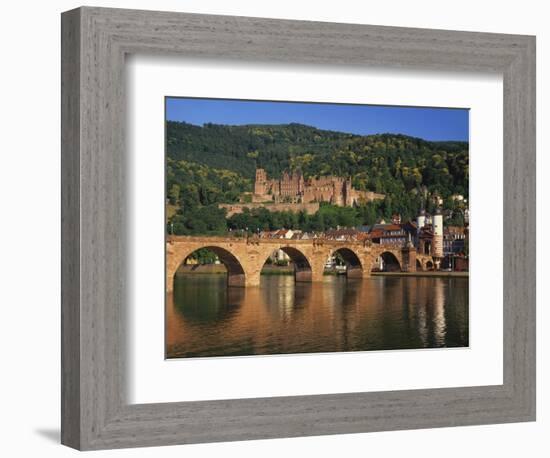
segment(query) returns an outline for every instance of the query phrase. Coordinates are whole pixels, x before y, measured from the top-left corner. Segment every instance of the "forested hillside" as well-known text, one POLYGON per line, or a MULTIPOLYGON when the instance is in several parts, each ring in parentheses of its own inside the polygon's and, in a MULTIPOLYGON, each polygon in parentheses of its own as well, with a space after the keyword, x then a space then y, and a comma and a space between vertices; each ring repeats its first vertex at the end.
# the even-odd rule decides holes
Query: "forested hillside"
MULTIPOLYGON (((464 142, 431 142, 402 135, 386 134, 363 136, 322 130, 300 124, 231 126, 207 124, 202 127, 180 122, 167 122, 166 131, 167 165, 167 196, 176 213, 171 217, 178 233, 218 232, 244 224, 229 220, 224 227, 223 211, 217 209, 217 203, 235 202, 243 191, 251 191, 256 167, 263 167, 271 177, 279 177, 284 170, 301 170, 305 177, 329 175, 351 176, 355 188, 385 193, 385 201, 356 209, 353 224, 371 224, 377 219, 399 213, 406 219, 414 217, 423 200, 430 211, 432 203, 430 197, 437 194, 443 198, 448 209, 455 205, 448 197, 456 193, 468 198, 468 144, 464 142), (207 212, 209 219, 216 219, 216 224, 200 224, 200 228, 193 228, 191 219, 206 216, 207 212)), ((349 210, 324 210, 332 214, 347 211, 345 221, 349 222, 349 210)), ((299 224, 305 225, 305 215, 299 224)))

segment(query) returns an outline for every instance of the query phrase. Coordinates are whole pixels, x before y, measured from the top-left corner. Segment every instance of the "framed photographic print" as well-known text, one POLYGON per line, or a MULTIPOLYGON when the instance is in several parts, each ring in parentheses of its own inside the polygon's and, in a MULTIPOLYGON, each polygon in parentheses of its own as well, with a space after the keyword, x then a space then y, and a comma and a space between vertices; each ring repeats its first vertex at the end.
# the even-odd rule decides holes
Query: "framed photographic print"
POLYGON ((468 109, 429 108, 166 97, 166 165, 167 261, 166 358, 456 347, 468 347, 469 138, 468 109))
POLYGON ((525 36, 124 10, 83 7, 62 15, 62 412, 62 443, 81 450, 526 421, 535 419, 535 77, 535 39, 525 36))

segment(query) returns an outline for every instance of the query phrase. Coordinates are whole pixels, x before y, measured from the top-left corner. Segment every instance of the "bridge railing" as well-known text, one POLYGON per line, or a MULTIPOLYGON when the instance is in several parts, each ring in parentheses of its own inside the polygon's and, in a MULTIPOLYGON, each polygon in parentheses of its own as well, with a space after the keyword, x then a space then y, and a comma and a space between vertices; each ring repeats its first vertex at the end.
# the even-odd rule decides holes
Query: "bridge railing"
POLYGON ((380 245, 372 242, 371 240, 339 240, 331 238, 317 237, 318 238, 300 239, 272 238, 265 238, 256 236, 240 237, 232 236, 228 237, 222 236, 190 236, 168 235, 166 239, 167 243, 195 243, 199 242, 216 243, 252 243, 271 244, 278 245, 282 244, 289 245, 321 245, 325 244, 333 246, 343 246, 350 245, 368 247, 379 247, 380 245))

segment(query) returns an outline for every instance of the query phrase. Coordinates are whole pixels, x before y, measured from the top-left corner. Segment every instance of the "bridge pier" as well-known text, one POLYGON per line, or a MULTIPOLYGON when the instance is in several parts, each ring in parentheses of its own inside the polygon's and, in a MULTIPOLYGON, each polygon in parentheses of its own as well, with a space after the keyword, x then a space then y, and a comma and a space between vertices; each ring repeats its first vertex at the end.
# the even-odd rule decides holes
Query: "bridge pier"
POLYGON ((258 287, 260 284, 260 271, 256 270, 255 271, 247 272, 245 273, 243 281, 243 284, 236 286, 254 287, 258 287))
POLYGON ((416 272, 416 249, 411 245, 406 246, 402 248, 401 253, 401 270, 404 272, 416 272))
POLYGON ((363 278, 363 268, 360 266, 354 266, 348 265, 346 270, 346 274, 347 278, 363 278))
POLYGON ((243 287, 248 286, 246 283, 246 278, 245 274, 233 274, 229 272, 228 271, 227 278, 227 285, 233 287, 243 287))
POLYGON ((312 269, 311 274, 311 282, 321 282, 323 281, 324 267, 323 268, 317 269, 312 269))
POLYGON ((295 281, 298 282, 312 282, 312 270, 310 269, 298 269, 298 267, 295 271, 295 281))

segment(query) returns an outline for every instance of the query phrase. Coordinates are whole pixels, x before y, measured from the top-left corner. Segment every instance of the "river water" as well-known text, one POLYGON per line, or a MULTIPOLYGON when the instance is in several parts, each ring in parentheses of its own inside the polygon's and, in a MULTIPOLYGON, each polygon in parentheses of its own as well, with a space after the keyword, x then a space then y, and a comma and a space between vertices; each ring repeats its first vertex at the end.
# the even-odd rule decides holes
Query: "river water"
POLYGON ((186 274, 176 276, 173 293, 168 296, 166 307, 166 358, 253 355, 353 351, 455 347, 468 346, 468 278, 438 277, 374 276, 368 279, 347 279, 343 276, 325 276, 323 283, 296 283, 291 275, 262 275, 260 288, 227 288, 224 274, 186 274))

